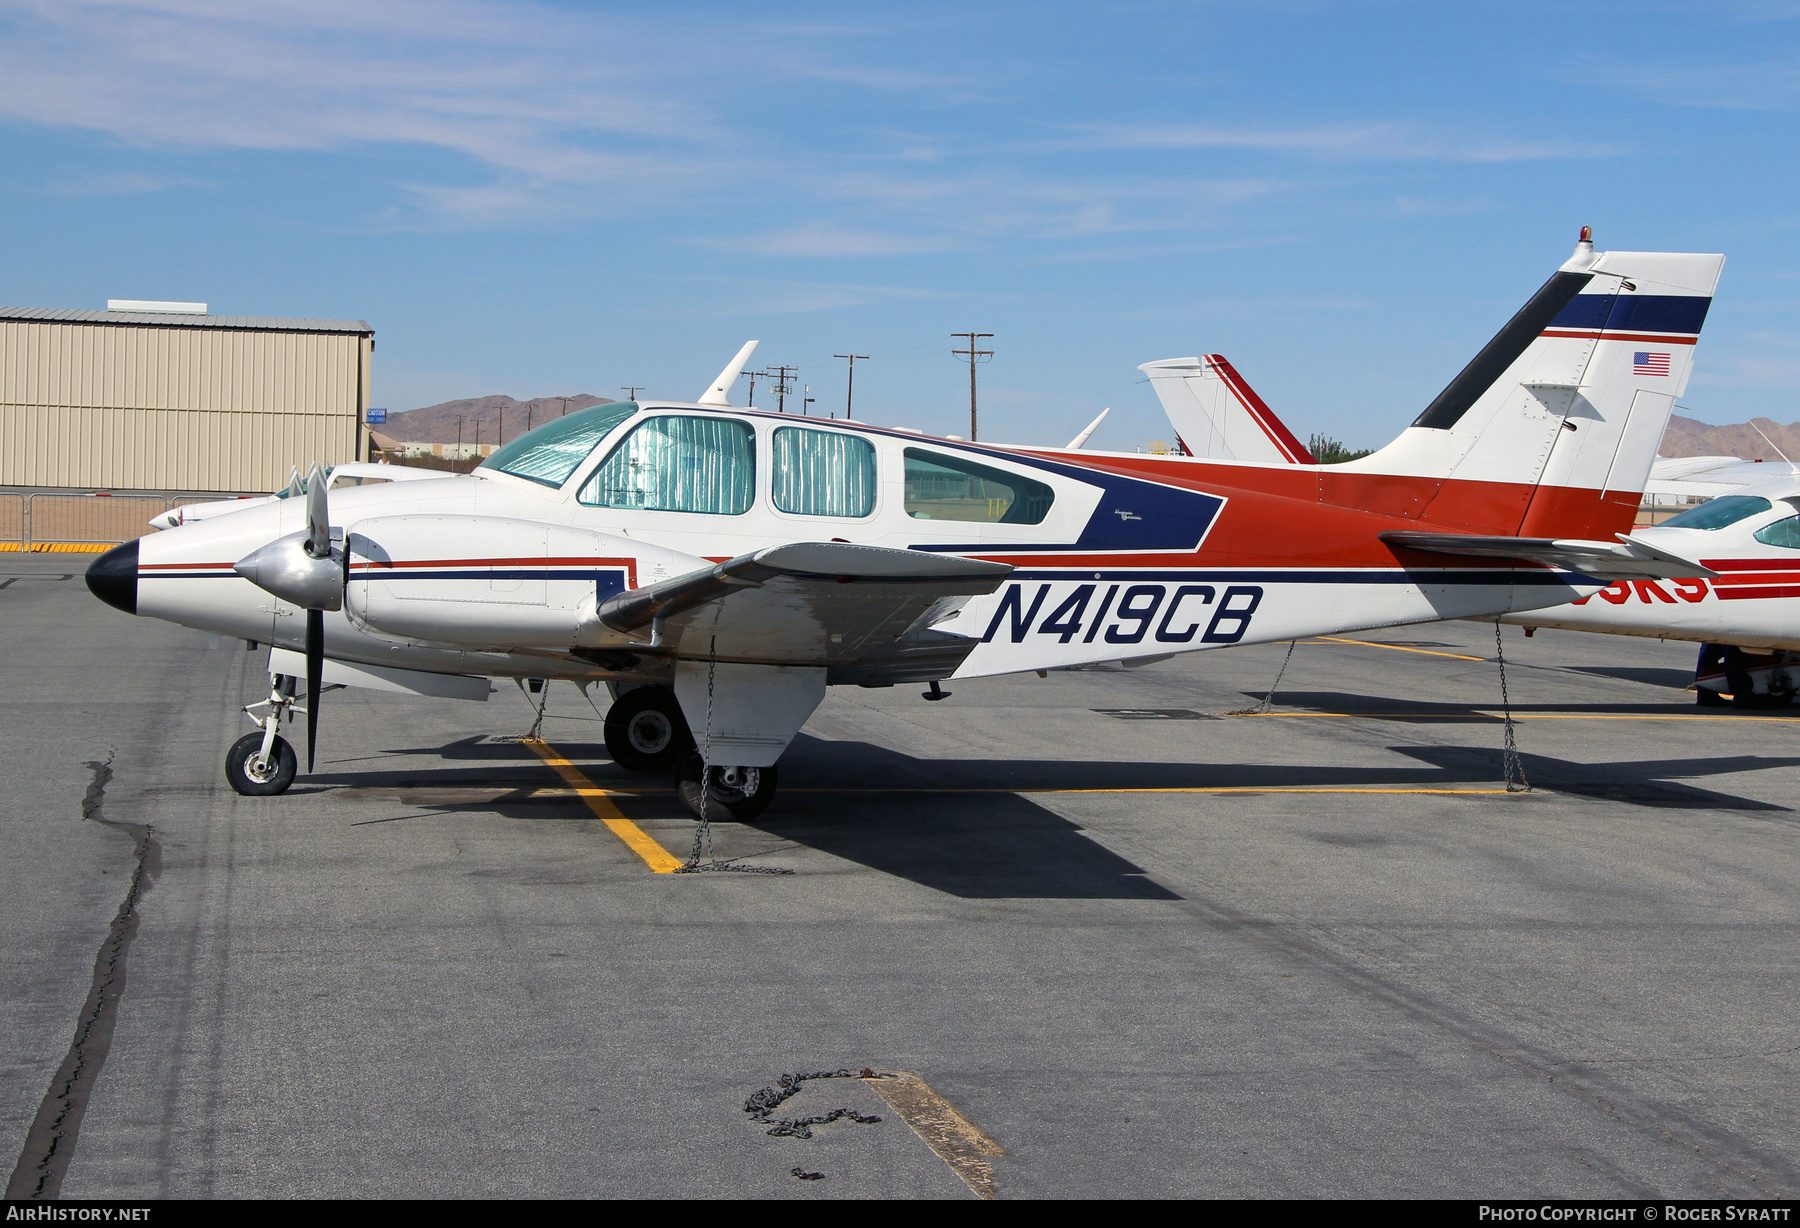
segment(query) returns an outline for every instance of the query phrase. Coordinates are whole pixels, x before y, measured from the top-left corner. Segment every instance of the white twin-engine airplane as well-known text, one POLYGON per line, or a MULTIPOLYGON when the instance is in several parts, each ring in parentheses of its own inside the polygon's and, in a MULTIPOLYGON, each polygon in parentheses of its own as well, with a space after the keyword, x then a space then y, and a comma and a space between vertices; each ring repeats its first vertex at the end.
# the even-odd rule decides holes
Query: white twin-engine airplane
POLYGON ((272 696, 247 712, 261 727, 231 747, 226 774, 240 793, 279 793, 293 780, 297 758, 277 730, 306 674, 309 771, 322 685, 337 683, 481 700, 492 677, 607 682, 615 698, 606 720, 607 747, 625 769, 674 769, 687 806, 747 819, 771 801, 778 759, 832 685, 889 686, 985 676, 1560 605, 1613 581, 1712 574, 1676 552, 1625 538, 1723 264, 1721 255, 1595 252, 1585 233, 1572 256, 1395 442, 1368 459, 1333 467, 972 444, 909 431, 730 408, 725 394, 751 353, 748 344, 700 401, 604 403, 543 425, 496 452, 473 475, 330 491, 315 479, 305 495, 157 533, 99 557, 86 577, 94 594, 119 609, 271 646, 272 696), (1668 372, 1645 373, 1637 357, 1648 345, 1668 358, 1668 372))

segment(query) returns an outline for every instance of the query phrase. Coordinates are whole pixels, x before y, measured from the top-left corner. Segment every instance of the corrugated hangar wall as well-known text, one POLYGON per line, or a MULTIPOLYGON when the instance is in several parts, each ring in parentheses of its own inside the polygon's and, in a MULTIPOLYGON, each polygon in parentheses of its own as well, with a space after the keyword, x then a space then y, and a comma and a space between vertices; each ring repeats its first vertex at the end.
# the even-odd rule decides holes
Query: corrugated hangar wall
POLYGON ((356 460, 370 381, 372 331, 362 322, 203 316, 160 317, 111 312, 37 311, 0 309, 0 485, 87 489, 264 492, 284 486, 293 464, 305 469, 315 460, 329 465, 356 460))

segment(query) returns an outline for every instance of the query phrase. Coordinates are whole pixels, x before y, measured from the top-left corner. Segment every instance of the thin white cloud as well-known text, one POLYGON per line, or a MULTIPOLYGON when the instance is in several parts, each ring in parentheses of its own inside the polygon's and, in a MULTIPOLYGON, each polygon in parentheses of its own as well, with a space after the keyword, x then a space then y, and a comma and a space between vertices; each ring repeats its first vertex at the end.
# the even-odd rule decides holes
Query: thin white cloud
POLYGON ((945 249, 946 239, 939 237, 854 229, 828 223, 810 223, 735 239, 714 241, 715 245, 765 256, 804 257, 884 256, 916 254, 945 249))
POLYGON ((155 175, 137 172, 116 173, 90 176, 49 185, 47 190, 55 194, 77 196, 139 194, 183 188, 211 189, 214 185, 209 181, 179 176, 155 175))
POLYGON ((1584 61, 1579 71, 1564 78, 1575 83, 1604 86, 1671 105, 1735 110, 1790 110, 1800 106, 1800 65, 1790 59, 1745 63, 1715 61, 1707 63, 1631 63, 1595 58, 1584 61))
POLYGON ((1078 143, 1094 147, 1128 150, 1193 150, 1230 149, 1260 151, 1342 161, 1392 161, 1507 162, 1599 156, 1617 152, 1607 147, 1576 141, 1501 141, 1473 138, 1457 139, 1425 131, 1413 125, 1385 123, 1282 128, 1200 124, 1072 125, 1078 143))

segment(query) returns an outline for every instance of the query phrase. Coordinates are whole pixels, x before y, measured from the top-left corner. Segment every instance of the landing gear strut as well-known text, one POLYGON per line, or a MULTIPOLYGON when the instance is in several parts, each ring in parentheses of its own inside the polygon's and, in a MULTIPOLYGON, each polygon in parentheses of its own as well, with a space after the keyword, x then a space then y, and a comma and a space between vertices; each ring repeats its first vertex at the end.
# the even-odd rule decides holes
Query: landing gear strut
POLYGON ((296 678, 277 674, 268 699, 245 707, 244 711, 259 727, 259 732, 245 735, 234 743, 227 754, 225 765, 227 780, 235 791, 248 797, 280 794, 289 788, 297 772, 297 758, 290 744, 277 734, 282 717, 306 709, 296 707, 296 678), (267 709, 266 714, 258 715, 258 709, 267 709))

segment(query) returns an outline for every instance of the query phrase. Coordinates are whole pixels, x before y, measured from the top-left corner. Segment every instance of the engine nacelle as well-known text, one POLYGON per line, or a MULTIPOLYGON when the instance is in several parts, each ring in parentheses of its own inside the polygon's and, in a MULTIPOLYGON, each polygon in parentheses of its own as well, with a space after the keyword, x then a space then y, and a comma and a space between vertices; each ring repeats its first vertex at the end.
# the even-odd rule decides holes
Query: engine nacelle
POLYGON ((349 617, 377 632, 410 639, 498 649, 535 648, 566 651, 574 645, 584 620, 610 595, 712 566, 707 560, 616 535, 491 515, 419 515, 368 518, 350 525, 345 539, 349 560, 345 607, 349 617))

